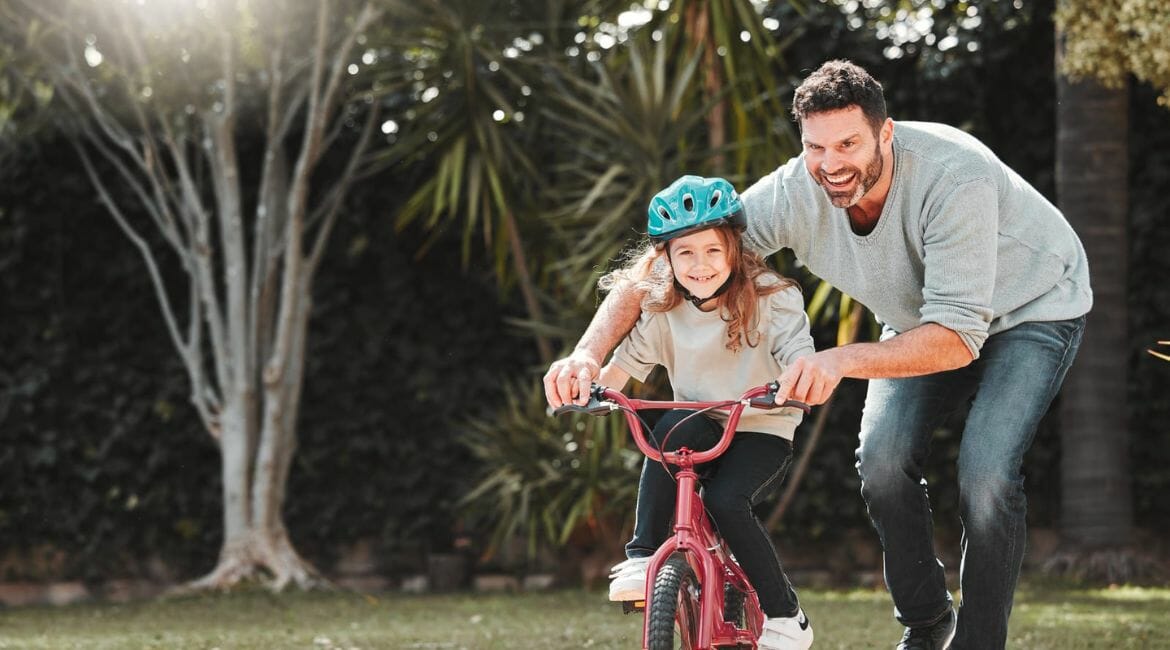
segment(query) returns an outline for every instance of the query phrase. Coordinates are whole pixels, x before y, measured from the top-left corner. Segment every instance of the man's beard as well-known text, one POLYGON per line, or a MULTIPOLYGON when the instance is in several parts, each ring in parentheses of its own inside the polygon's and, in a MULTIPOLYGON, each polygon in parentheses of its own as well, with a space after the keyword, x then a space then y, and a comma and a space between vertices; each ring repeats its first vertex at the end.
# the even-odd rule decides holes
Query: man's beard
POLYGON ((835 191, 831 189, 822 171, 818 170, 817 179, 818 184, 822 186, 834 206, 840 208, 848 208, 854 206, 877 182, 883 170, 884 163, 881 155, 880 146, 875 143, 874 157, 866 166, 864 171, 855 168, 849 168, 849 171, 855 174, 857 179, 853 190, 848 192, 835 191))

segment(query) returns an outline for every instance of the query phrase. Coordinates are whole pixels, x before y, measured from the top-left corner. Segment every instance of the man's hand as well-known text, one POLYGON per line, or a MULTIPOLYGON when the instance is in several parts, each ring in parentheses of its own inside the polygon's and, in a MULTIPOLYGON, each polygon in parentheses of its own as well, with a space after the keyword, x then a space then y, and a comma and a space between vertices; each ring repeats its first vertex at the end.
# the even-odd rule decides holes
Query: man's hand
POLYGON ((803 402, 811 406, 822 404, 827 401, 842 379, 843 372, 836 360, 836 349, 831 349, 800 358, 787 367, 778 380, 779 386, 775 400, 778 405, 790 399, 803 402))
POLYGON ((824 350, 797 360, 787 367, 778 380, 780 385, 776 398, 778 405, 789 398, 812 405, 825 403, 843 377, 864 379, 912 377, 948 371, 966 366, 976 357, 956 331, 935 323, 927 323, 882 341, 873 343, 856 343, 824 350))
POLYGON ((583 405, 587 403, 591 383, 600 376, 600 363, 586 353, 578 350, 568 357, 555 361, 544 376, 543 381, 547 402, 554 409, 569 403, 583 405))

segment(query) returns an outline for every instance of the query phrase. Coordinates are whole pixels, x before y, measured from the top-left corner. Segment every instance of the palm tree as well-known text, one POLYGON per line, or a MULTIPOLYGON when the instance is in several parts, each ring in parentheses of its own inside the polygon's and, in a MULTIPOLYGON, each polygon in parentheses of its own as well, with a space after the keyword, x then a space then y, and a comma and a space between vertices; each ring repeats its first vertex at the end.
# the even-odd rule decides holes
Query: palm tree
POLYGON ((550 198, 554 220, 569 251, 555 267, 565 274, 559 282, 573 302, 590 310, 597 269, 613 260, 643 226, 643 206, 650 196, 682 173, 719 174, 743 185, 754 180, 797 151, 797 140, 776 81, 784 70, 783 46, 775 42, 751 0, 678 1, 647 16, 645 24, 625 35, 623 48, 593 48, 594 66, 562 66, 565 92, 556 99, 559 150, 570 154, 559 159, 550 198))
MULTIPOLYGON (((788 69, 782 56, 783 46, 776 42, 757 14, 758 3, 751 0, 675 0, 662 18, 683 25, 685 29, 668 31, 673 47, 688 53, 700 53, 701 62, 698 81, 705 97, 728 96, 713 105, 706 116, 708 144, 716 153, 711 165, 723 174, 744 174, 752 170, 769 169, 782 159, 776 154, 797 148, 797 135, 788 120, 786 106, 780 94, 778 81, 788 69), (734 164, 728 165, 721 151, 729 138, 737 144, 734 164)), ((798 9, 800 3, 792 2, 798 9)))
POLYGON ((394 31, 407 54, 402 68, 387 73, 399 83, 405 74, 414 87, 410 115, 401 126, 399 142, 388 150, 390 160, 422 171, 415 193, 397 218, 400 228, 414 222, 436 231, 455 222, 463 229, 465 257, 476 235, 495 259, 501 289, 518 286, 527 312, 527 325, 545 362, 552 361, 552 339, 558 332, 547 314, 559 308, 546 294, 569 286, 577 299, 593 284, 592 267, 614 256, 631 232, 624 227, 612 231, 614 209, 624 210, 620 220, 633 226, 640 211, 630 209, 680 173, 696 171, 728 173, 721 156, 732 151, 737 173, 760 175, 796 142, 776 89, 776 67, 783 61, 751 0, 679 1, 649 15, 643 26, 627 29, 619 26, 631 5, 616 0, 424 0, 420 2, 390 0, 397 27, 394 31), (550 239, 547 215, 559 226, 574 222, 555 242, 550 239), (622 160, 638 178, 617 176, 613 160, 622 160), (596 201, 607 192, 622 194, 625 205, 596 201), (664 124, 685 125, 686 132, 663 133, 664 124), (619 140, 598 140, 598 129, 619 140), (631 47, 612 47, 629 36, 631 47), (555 269, 545 269, 548 260, 560 261, 555 269), (734 145, 723 146, 729 131, 734 145), (617 124, 632 128, 619 135, 617 124), (641 150, 632 160, 630 145, 641 150), (580 225, 590 231, 582 241, 580 225))
MULTIPOLYGON (((453 222, 462 224, 464 257, 469 256, 472 237, 480 234, 495 263, 501 289, 518 284, 531 323, 545 322, 545 311, 538 284, 541 255, 538 201, 545 177, 538 166, 549 151, 541 144, 544 132, 539 106, 554 94, 548 87, 548 64, 563 57, 564 46, 580 28, 581 17, 613 13, 622 3, 611 0, 424 0, 420 1, 388 0, 400 25, 396 35, 407 55, 402 69, 390 71, 391 76, 406 76, 414 88, 410 120, 403 127, 403 141, 388 151, 391 162, 427 168, 415 192, 397 218, 399 228, 418 220, 438 234, 441 225, 453 222)), ((551 341, 537 328, 533 335, 543 363, 553 360, 551 341)))

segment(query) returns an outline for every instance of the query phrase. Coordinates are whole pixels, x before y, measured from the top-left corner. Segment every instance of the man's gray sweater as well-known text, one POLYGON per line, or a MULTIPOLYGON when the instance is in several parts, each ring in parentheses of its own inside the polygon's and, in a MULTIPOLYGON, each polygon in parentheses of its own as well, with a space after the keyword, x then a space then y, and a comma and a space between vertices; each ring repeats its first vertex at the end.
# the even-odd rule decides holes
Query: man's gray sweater
POLYGON ((986 337, 1024 322, 1060 320, 1084 315, 1092 305, 1087 259, 1080 241, 1059 210, 975 138, 955 128, 935 123, 895 122, 893 144, 894 167, 892 185, 876 227, 867 235, 854 234, 845 209, 834 207, 806 169, 802 154, 752 185, 743 195, 748 225, 744 243, 764 255, 788 247, 816 275, 867 306, 884 326, 883 339, 931 321, 957 332, 976 358, 986 337))

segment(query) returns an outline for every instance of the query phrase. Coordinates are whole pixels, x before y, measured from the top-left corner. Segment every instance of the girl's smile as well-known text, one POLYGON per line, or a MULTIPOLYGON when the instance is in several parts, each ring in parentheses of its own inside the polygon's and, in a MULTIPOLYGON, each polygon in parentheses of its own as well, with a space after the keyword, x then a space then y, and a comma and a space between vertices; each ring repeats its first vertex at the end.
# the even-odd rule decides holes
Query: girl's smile
MULTIPOLYGON (((710 297, 730 278, 731 268, 727 258, 727 246, 718 229, 705 229, 671 240, 668 250, 674 276, 679 283, 694 296, 701 299, 710 297)), ((715 309, 713 303, 710 308, 715 309)))

